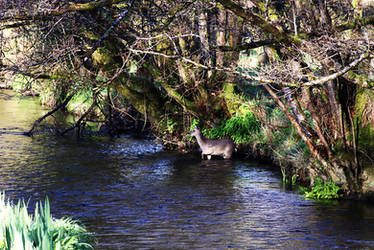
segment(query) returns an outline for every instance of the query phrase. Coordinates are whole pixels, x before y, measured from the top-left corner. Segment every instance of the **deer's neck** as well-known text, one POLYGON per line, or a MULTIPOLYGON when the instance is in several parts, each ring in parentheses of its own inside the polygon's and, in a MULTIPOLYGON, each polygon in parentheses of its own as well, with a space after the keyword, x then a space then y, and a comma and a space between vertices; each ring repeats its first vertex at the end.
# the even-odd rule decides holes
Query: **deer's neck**
POLYGON ((200 134, 196 136, 197 141, 200 146, 203 145, 205 145, 206 141, 206 138, 201 134, 200 134))

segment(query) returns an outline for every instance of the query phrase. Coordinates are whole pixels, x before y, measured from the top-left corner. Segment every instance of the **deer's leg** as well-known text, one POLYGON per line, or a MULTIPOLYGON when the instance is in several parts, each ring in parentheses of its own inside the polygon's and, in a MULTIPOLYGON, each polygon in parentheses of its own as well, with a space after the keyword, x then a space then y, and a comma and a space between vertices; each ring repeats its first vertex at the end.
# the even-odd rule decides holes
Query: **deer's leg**
POLYGON ((224 154, 223 157, 225 159, 230 159, 231 158, 231 154, 224 154))
POLYGON ((211 155, 207 155, 208 160, 212 159, 211 158, 211 155))

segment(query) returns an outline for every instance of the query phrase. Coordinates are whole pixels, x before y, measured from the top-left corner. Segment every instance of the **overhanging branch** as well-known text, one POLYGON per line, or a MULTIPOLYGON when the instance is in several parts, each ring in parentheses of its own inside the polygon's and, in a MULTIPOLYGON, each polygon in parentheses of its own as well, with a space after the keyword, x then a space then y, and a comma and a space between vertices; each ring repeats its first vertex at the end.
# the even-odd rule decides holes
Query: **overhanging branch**
POLYGON ((42 12, 30 13, 21 14, 23 13, 15 13, 11 11, 7 13, 7 11, 4 15, 0 16, 0 22, 15 21, 39 20, 43 20, 49 17, 54 16, 59 16, 69 12, 80 11, 86 11, 96 9, 102 7, 108 6, 122 2, 124 0, 100 0, 98 1, 94 1, 86 3, 69 3, 61 8, 55 9, 50 9, 42 12))
POLYGON ((254 49, 260 47, 274 44, 278 42, 274 39, 266 39, 266 40, 250 42, 251 43, 247 43, 234 46, 214 46, 213 45, 212 50, 218 50, 224 52, 231 52, 235 51, 238 52, 246 50, 254 49))
POLYGON ((218 2, 225 8, 231 11, 237 15, 248 21, 252 24, 273 35, 274 39, 279 42, 283 42, 287 44, 293 44, 300 45, 302 41, 296 37, 290 35, 286 33, 260 16, 254 13, 247 9, 246 9, 230 0, 215 0, 218 2))
POLYGON ((299 84, 301 85, 299 86, 307 87, 317 85, 322 85, 322 84, 334 79, 335 79, 345 74, 349 71, 355 67, 361 62, 365 59, 369 57, 369 53, 363 53, 355 60, 342 69, 334 73, 327 76, 325 76, 315 80, 299 84))
POLYGON ((364 17, 366 18, 354 19, 354 20, 341 25, 335 26, 334 29, 335 30, 339 32, 350 29, 355 29, 368 25, 373 25, 374 23, 374 15, 370 15, 372 16, 364 17))
POLYGON ((139 54, 148 54, 153 55, 160 56, 171 59, 179 59, 184 61, 198 68, 209 70, 223 71, 229 73, 240 76, 246 79, 263 83, 264 84, 275 84, 280 86, 289 87, 308 87, 317 85, 321 85, 329 81, 337 78, 345 74, 355 67, 361 62, 366 59, 369 58, 370 54, 366 53, 361 54, 357 59, 353 61, 345 67, 338 71, 332 74, 320 78, 312 81, 306 82, 293 83, 277 80, 268 79, 264 77, 254 76, 238 71, 234 69, 222 67, 211 67, 194 61, 188 58, 178 55, 169 55, 155 51, 138 50, 134 49, 129 49, 131 52, 139 54))
POLYGON ((153 55, 160 56, 171 59, 179 59, 184 61, 192 65, 193 65, 197 68, 208 70, 211 70, 222 71, 238 75, 249 80, 257 81, 260 82, 268 84, 272 84, 285 85, 283 86, 289 85, 288 83, 280 82, 269 79, 264 78, 255 76, 252 76, 238 71, 234 69, 222 67, 215 67, 207 66, 203 64, 196 62, 188 58, 182 56, 176 55, 169 55, 162 53, 154 51, 139 50, 133 49, 129 49, 131 52, 139 54, 148 54, 153 55))

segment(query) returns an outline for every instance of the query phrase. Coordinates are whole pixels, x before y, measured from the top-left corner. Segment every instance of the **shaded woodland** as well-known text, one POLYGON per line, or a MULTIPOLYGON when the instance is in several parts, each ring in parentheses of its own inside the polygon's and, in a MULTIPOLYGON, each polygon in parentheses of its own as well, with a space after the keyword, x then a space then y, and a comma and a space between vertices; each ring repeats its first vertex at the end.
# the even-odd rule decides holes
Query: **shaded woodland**
POLYGON ((374 0, 352 0, 236 1, 225 0, 207 1, 135 1, 107 0, 93 1, 14 0, 0 2, 1 75, 3 84, 11 85, 21 81, 20 91, 38 94, 44 104, 66 110, 74 97, 84 103, 74 110, 79 118, 67 131, 79 127, 87 120, 97 119, 114 131, 120 131, 123 124, 117 122, 119 116, 128 116, 150 126, 152 132, 168 144, 183 147, 188 143, 185 138, 192 126, 198 124, 212 137, 224 137, 239 133, 232 138, 240 145, 247 145, 248 154, 271 158, 291 177, 297 175, 300 181, 312 183, 315 177, 333 181, 340 186, 347 197, 355 197, 374 192, 374 25, 374 0), (136 118, 132 110, 136 110, 142 116, 136 118))

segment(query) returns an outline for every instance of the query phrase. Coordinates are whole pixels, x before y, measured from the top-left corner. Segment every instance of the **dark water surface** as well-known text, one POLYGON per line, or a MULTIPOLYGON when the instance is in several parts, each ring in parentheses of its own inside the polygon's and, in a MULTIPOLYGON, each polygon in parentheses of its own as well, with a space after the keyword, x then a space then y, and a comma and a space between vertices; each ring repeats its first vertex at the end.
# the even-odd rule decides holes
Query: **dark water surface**
POLYGON ((53 216, 58 218, 68 216, 80 220, 96 235, 99 242, 95 249, 281 249, 339 248, 374 249, 374 206, 363 202, 344 201, 332 203, 310 201, 282 188, 281 177, 277 169, 251 161, 242 159, 201 161, 199 155, 164 152, 159 145, 150 140, 143 140, 126 137, 115 139, 103 137, 89 137, 78 141, 73 137, 57 137, 46 133, 30 138, 20 134, 30 128, 34 119, 45 112, 32 98, 19 100, 12 92, 0 90, 0 190, 5 190, 7 197, 12 199, 23 198, 35 201, 49 197, 53 216))

